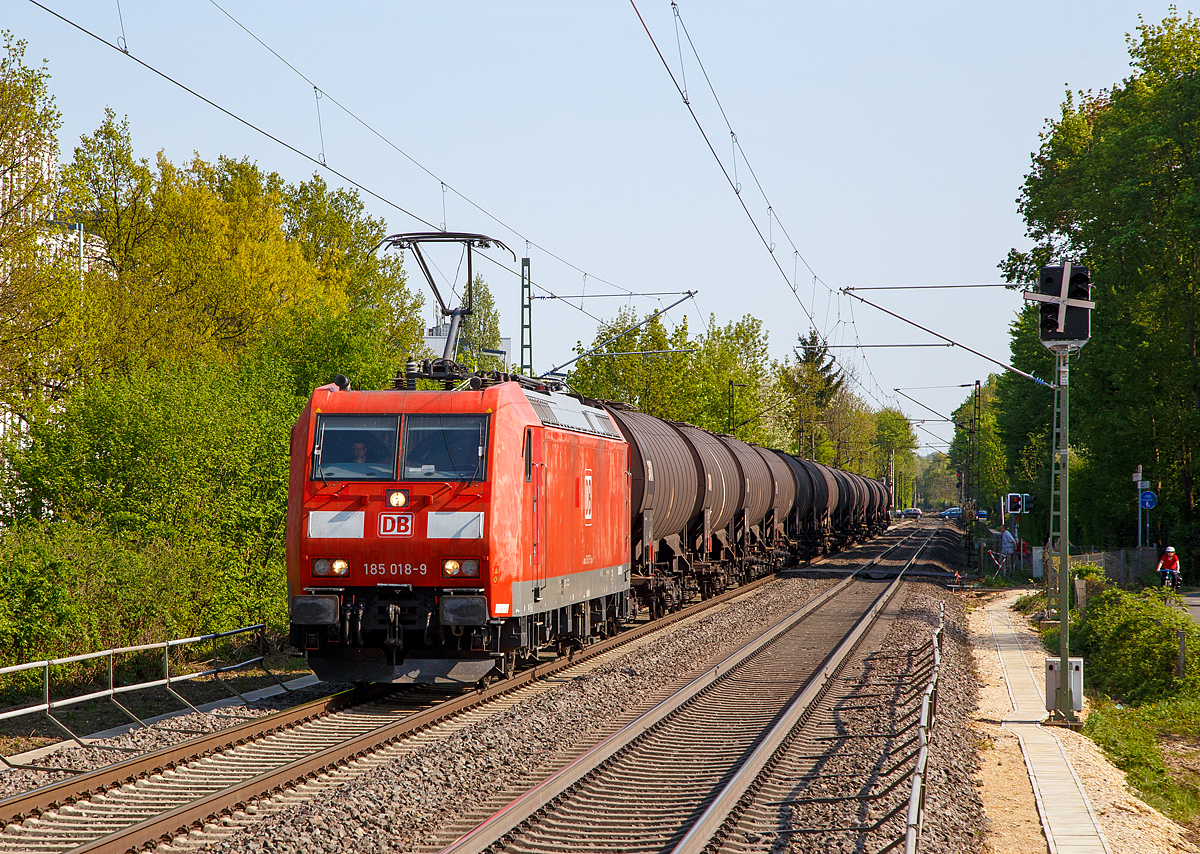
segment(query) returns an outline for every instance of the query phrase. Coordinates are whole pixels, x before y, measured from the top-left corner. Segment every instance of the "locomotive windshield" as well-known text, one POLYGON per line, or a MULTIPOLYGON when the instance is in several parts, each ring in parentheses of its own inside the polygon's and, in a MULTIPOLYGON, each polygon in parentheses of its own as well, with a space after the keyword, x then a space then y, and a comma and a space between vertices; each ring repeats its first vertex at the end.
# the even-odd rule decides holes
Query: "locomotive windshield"
POLYGON ((449 415, 406 415, 402 480, 430 479, 454 481, 486 481, 487 437, 488 418, 482 415, 449 415))
POLYGON ((395 480, 397 453, 398 417, 373 415, 320 415, 317 422, 312 459, 311 480, 395 480))

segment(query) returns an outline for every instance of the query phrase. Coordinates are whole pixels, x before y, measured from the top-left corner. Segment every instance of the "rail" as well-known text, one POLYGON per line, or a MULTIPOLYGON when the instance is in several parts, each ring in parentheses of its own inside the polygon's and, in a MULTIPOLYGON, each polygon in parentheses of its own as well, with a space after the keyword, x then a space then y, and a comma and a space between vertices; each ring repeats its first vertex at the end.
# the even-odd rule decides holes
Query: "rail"
MULTIPOLYGON (((0 676, 35 670, 42 670, 42 703, 0 712, 0 721, 36 714, 43 714, 77 744, 121 752, 138 753, 137 749, 95 744, 84 740, 54 715, 54 711, 91 701, 107 699, 140 728, 148 725, 116 698, 121 695, 152 688, 163 688, 194 712, 200 711, 173 688, 174 684, 210 676, 244 703, 246 698, 230 684, 221 679, 221 674, 257 665, 285 690, 289 690, 265 664, 266 624, 261 623, 223 632, 161 642, 117 648, 65 657, 32 662, 0 668, 0 676), (68 698, 52 700, 52 668, 98 659, 107 659, 107 688, 68 698), (118 655, 161 650, 163 654, 163 678, 126 685, 116 685, 115 669, 118 655), (211 642, 211 666, 205 670, 172 676, 170 668, 170 654, 172 649, 205 642, 211 642), (248 660, 225 664, 220 663, 218 641, 251 632, 256 632, 260 654, 248 660)), ((0 762, 9 769, 22 768, 47 771, 46 767, 17 764, 0 755, 0 762)), ((83 773, 74 769, 57 767, 52 770, 70 773, 83 773)), ((198 731, 177 729, 181 732, 199 734, 198 731)))
MULTIPOLYGON (((831 588, 815 597, 768 631, 708 669, 660 703, 512 801, 464 835, 441 849, 440 854, 482 854, 587 777, 661 724, 667 718, 694 701, 698 695, 780 638, 816 609, 830 601, 853 582, 855 577, 918 534, 918 528, 831 588)), ((693 824, 685 838, 671 849, 672 854, 696 854, 705 849, 712 833, 772 755, 776 752, 798 720, 837 672, 841 664, 900 585, 904 574, 916 556, 856 621, 852 629, 815 668, 804 689, 787 704, 776 724, 765 734, 750 757, 742 760, 733 780, 726 783, 718 797, 693 824)), ((917 554, 929 542, 928 538, 917 550, 917 554)))

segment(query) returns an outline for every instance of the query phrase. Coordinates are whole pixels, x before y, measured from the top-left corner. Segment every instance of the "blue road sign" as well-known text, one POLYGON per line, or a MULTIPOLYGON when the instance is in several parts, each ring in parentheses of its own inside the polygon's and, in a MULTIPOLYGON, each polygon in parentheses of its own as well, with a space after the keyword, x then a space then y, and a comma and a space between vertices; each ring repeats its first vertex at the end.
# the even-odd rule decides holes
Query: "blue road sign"
POLYGON ((1157 498, 1155 493, 1147 490, 1140 493, 1139 499, 1139 503, 1142 508, 1147 510, 1152 509, 1156 506, 1157 498))

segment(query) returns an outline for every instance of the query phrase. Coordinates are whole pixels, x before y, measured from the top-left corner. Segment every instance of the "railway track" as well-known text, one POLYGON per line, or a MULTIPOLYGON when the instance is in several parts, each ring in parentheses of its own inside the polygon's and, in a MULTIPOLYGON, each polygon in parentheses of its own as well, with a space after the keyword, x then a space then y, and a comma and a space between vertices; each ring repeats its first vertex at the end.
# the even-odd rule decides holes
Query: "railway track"
MULTIPOLYGON (((415 749, 413 734, 427 729, 429 740, 495 712, 490 703, 519 703, 530 690, 550 690, 555 680, 623 654, 628 646, 655 631, 745 595, 769 581, 769 577, 592 646, 573 657, 546 663, 482 691, 440 702, 350 692, 273 715, 219 733, 0 802, 0 822, 7 823, 0 835, 0 852, 121 852, 174 839, 173 847, 187 848, 241 825, 257 822, 258 816, 312 796, 313 792, 415 749)), ((911 537, 911 530, 896 537, 911 537)))
MULTIPOLYGON (((523 854, 567 850, 646 852, 697 852, 705 850, 738 814, 746 792, 762 788, 782 746, 800 744, 811 752, 813 739, 825 738, 826 723, 819 713, 822 702, 839 696, 839 674, 865 636, 872 632, 881 641, 887 630, 876 618, 887 610, 903 574, 889 584, 847 578, 595 747, 583 753, 440 851, 444 854, 479 854, 488 850, 523 854)), ((911 551, 910 565, 932 538, 932 533, 911 551)), ((758 842, 763 834, 742 831, 740 839, 758 842)), ((806 755, 817 763, 824 752, 806 755)))

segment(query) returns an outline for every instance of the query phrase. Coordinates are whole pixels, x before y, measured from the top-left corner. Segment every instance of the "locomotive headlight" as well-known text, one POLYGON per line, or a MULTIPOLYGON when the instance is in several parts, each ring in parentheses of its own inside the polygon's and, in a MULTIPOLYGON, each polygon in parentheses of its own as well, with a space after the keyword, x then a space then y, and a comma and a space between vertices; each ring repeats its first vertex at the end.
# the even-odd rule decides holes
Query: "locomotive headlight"
POLYGON ((462 568, 462 566, 458 560, 452 559, 443 560, 442 569, 442 575, 445 577, 454 577, 458 576, 462 568))
POLYGON ((397 489, 395 490, 385 490, 385 505, 390 508, 402 508, 409 505, 409 491, 397 489))
POLYGON ((332 566, 332 562, 328 559, 316 559, 312 565, 312 574, 315 576, 327 576, 331 572, 332 566))
POLYGON ((478 577, 479 573, 479 562, 476 560, 465 560, 461 562, 461 569, 463 577, 478 577))
POLYGON ((344 576, 348 574, 350 566, 348 560, 344 559, 336 559, 332 561, 332 574, 338 576, 344 576))

